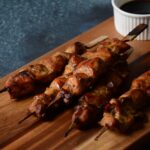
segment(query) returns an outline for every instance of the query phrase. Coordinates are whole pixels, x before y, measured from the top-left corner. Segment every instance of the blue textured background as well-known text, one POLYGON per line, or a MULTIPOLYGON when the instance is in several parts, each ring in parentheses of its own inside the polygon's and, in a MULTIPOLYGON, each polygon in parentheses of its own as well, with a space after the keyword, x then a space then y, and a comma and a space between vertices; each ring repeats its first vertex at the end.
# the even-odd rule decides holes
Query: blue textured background
POLYGON ((36 58, 45 53, 51 49, 59 45, 94 26, 109 17, 113 15, 112 8, 110 0, 0 0, 0 77, 12 71, 36 58))

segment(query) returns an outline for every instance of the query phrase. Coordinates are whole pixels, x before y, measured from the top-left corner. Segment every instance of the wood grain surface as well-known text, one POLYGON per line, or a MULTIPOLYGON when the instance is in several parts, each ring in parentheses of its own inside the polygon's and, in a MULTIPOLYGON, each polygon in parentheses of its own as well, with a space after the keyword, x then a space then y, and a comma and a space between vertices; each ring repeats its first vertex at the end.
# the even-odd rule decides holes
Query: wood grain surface
MULTIPOLYGON (((118 134, 108 131, 105 132, 98 141, 94 141, 94 139, 100 129, 100 128, 91 129, 86 131, 75 130, 66 138, 64 138, 64 132, 67 128, 70 122, 71 116, 73 111, 72 109, 65 111, 61 113, 52 120, 45 122, 39 121, 34 117, 32 117, 23 123, 19 125, 18 122, 26 113, 28 107, 32 100, 32 97, 24 99, 17 101, 11 100, 7 92, 0 94, 0 147, 4 149, 22 149, 20 150, 29 149, 58 149, 62 150, 69 149, 85 149, 94 150, 98 149, 102 150, 115 149, 128 149, 133 145, 137 145, 140 139, 144 139, 149 137, 150 131, 150 121, 147 122, 144 127, 137 131, 129 135, 124 135, 118 134)), ((129 82, 130 83, 133 78, 139 75, 146 70, 150 69, 150 41, 134 41, 129 43, 134 47, 134 51, 129 60, 131 72, 129 82)), ((32 62, 33 63, 37 62, 40 59, 50 56, 52 52, 57 51, 63 50, 76 41, 81 41, 85 43, 90 41, 102 35, 107 35, 110 37, 121 37, 115 30, 113 20, 113 18, 111 18, 100 24, 88 31, 78 36, 66 43, 51 51, 43 56, 32 62)), ((0 79, 0 89, 6 80, 10 74, 0 79)), ((148 116, 150 120, 150 114, 148 111, 148 116)), ((15 73, 14 71, 11 75, 15 73)))

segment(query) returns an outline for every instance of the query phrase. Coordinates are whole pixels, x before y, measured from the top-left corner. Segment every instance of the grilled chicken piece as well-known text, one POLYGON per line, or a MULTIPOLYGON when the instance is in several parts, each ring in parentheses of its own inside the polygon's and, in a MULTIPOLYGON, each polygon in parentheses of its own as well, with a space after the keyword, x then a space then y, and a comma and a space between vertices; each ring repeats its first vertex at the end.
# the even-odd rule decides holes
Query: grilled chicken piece
POLYGON ((125 53, 123 52, 127 52, 125 51, 131 47, 125 42, 116 38, 110 39, 109 38, 107 39, 103 41, 102 40, 100 47, 102 45, 107 48, 111 49, 113 53, 120 54, 125 53))
POLYGON ((140 76, 132 82, 131 88, 134 89, 140 89, 146 92, 149 97, 150 95, 150 71, 147 71, 147 72, 140 76))
POLYGON ((62 88, 65 92, 66 90, 68 94, 77 95, 77 96, 81 94, 85 91, 85 88, 87 88, 92 85, 93 85, 99 75, 103 72, 104 68, 104 62, 102 61, 98 58, 92 58, 94 59, 87 60, 83 62, 80 63, 75 70, 73 74, 67 80, 62 88))
MULTIPOLYGON (((92 51, 88 51, 83 54, 84 57, 89 58, 95 58, 96 56, 100 56, 101 59, 106 63, 110 63, 111 58, 112 60, 112 55, 116 55, 115 54, 118 56, 119 55, 125 55, 127 51, 127 50, 131 49, 130 45, 129 45, 126 43, 118 39, 114 38, 115 39, 107 39, 101 42, 100 43, 98 47, 97 46, 97 50, 90 52, 92 51)), ((128 55, 127 56, 128 58, 128 55)))
POLYGON ((137 122, 137 120, 139 120, 145 115, 143 111, 140 110, 144 109, 149 104, 149 100, 148 102, 150 96, 148 91, 150 88, 150 71, 145 72, 145 73, 133 80, 130 90, 125 93, 122 95, 117 99, 112 99, 108 105, 106 105, 105 111, 103 115, 103 117, 100 123, 103 126, 105 126, 113 130, 117 130, 121 132, 126 132, 130 131, 134 127, 137 122))

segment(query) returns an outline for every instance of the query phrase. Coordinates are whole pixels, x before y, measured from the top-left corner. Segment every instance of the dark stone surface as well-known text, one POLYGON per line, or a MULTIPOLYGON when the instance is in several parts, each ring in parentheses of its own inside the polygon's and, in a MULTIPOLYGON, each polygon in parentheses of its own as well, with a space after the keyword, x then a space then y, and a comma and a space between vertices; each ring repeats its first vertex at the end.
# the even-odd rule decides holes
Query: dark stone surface
POLYGON ((94 26, 109 17, 113 15, 112 8, 110 0, 56 0, 0 0, 0 77, 5 75, 36 58, 47 52, 51 49, 61 44, 70 39, 94 26))

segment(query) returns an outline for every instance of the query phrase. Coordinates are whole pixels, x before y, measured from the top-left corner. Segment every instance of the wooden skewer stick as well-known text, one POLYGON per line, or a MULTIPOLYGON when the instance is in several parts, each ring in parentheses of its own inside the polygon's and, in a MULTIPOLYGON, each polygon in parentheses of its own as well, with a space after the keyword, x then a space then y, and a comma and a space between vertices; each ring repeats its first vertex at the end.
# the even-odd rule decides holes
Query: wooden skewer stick
POLYGON ((22 119, 17 123, 20 124, 27 119, 33 115, 34 115, 34 111, 33 113, 29 113, 22 119))
POLYGON ((129 34, 125 36, 122 40, 122 41, 126 42, 134 40, 137 36, 147 28, 148 28, 148 25, 146 24, 139 24, 139 25, 135 27, 132 31, 128 33, 129 34))
POLYGON ((107 130, 107 127, 102 127, 100 131, 97 136, 96 136, 94 140, 97 141, 98 141, 99 137, 103 135, 107 130))
POLYGON ((91 48, 94 47, 100 43, 98 42, 100 42, 108 38, 108 36, 104 35, 99 37, 98 37, 95 39, 86 44, 85 44, 87 48, 91 48))
POLYGON ((64 137, 67 137, 70 132, 76 127, 76 123, 74 122, 73 121, 66 132, 65 131, 64 137))
POLYGON ((5 87, 1 89, 0 92, 1 93, 6 92, 4 91, 8 91, 9 90, 5 87))

